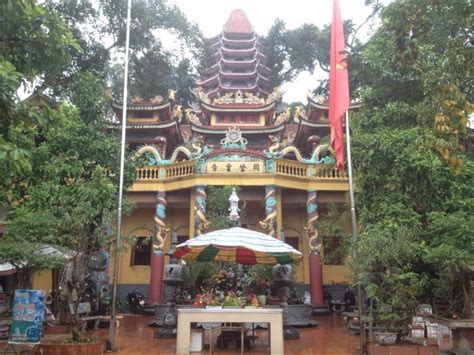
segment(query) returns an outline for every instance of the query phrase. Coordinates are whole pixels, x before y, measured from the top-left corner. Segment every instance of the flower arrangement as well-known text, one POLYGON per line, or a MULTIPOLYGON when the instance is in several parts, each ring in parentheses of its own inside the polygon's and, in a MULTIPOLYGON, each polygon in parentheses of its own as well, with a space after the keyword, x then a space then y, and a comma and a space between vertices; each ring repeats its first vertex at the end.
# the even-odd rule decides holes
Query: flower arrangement
POLYGON ((224 270, 220 270, 214 274, 211 278, 213 286, 218 290, 225 291, 227 288, 228 273, 224 270))
POLYGON ((203 306, 218 306, 222 304, 222 298, 219 292, 215 292, 215 290, 213 289, 205 289, 201 288, 201 292, 196 295, 193 305, 205 307, 203 306))

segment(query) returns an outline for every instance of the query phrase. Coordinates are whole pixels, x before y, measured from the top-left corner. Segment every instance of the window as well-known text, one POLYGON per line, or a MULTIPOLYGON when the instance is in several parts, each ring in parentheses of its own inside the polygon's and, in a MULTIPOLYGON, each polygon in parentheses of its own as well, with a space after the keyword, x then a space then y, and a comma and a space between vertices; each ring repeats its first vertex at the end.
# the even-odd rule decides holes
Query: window
POLYGON ((132 266, 143 265, 151 265, 151 254, 152 248, 151 237, 137 237, 135 245, 133 249, 131 263, 132 266))
POLYGON ((136 119, 153 119, 153 112, 151 111, 135 111, 133 114, 133 118, 136 119))

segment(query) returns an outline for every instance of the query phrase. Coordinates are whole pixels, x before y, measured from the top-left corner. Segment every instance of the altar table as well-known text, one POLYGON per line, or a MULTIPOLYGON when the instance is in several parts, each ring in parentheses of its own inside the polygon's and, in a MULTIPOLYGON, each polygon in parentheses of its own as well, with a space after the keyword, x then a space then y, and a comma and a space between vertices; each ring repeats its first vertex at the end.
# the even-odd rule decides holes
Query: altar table
POLYGON ((190 331, 191 323, 210 323, 214 322, 229 323, 270 323, 270 338, 271 354, 276 355, 280 355, 284 354, 283 335, 282 308, 231 309, 225 309, 186 308, 182 309, 177 309, 178 314, 177 339, 176 353, 180 355, 189 354, 190 338, 190 331))

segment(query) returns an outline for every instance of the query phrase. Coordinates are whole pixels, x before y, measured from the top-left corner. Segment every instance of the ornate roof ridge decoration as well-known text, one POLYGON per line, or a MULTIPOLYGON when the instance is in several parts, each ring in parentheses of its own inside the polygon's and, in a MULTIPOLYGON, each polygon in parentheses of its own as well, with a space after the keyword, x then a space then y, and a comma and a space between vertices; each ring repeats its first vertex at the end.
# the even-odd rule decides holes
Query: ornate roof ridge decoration
MULTIPOLYGON (((136 103, 138 102, 128 104, 127 107, 127 111, 130 110, 160 110, 165 108, 169 108, 171 105, 169 101, 167 101, 161 104, 152 103, 148 101, 143 101, 139 103, 136 103)), ((114 101, 113 100, 112 105, 113 108, 121 110, 122 108, 122 102, 114 101)))
POLYGON ((200 117, 191 109, 189 108, 185 110, 185 115, 188 122, 196 126, 202 126, 202 123, 200 117))
POLYGON ((248 143, 247 139, 242 137, 242 133, 238 127, 232 126, 234 127, 229 127, 227 131, 226 132, 226 137, 222 139, 220 143, 222 147, 222 149, 232 149, 239 148, 243 150, 245 150, 248 143))
POLYGON ((269 135, 272 142, 272 145, 266 150, 264 152, 268 158, 275 159, 282 159, 289 155, 294 155, 297 161, 308 164, 326 164, 330 165, 335 164, 334 151, 329 144, 324 144, 314 145, 310 158, 307 159, 302 156, 300 149, 292 144, 282 142, 281 137, 277 135, 269 135), (325 153, 329 154, 325 156, 321 156, 325 153))
POLYGON ((241 103, 250 104, 258 104, 265 105, 265 100, 255 95, 251 92, 244 92, 243 94, 241 90, 237 90, 236 92, 228 92, 224 94, 225 95, 218 98, 215 98, 212 102, 213 105, 218 104, 243 104, 241 103))
MULTIPOLYGON (((312 95, 312 93, 308 91, 306 95, 307 98, 309 103, 315 107, 327 110, 329 109, 329 102, 323 96, 317 95, 319 96, 312 95)), ((361 107, 363 102, 355 100, 352 100, 350 103, 349 109, 357 109, 361 107)))
MULTIPOLYGON (((170 120, 165 122, 147 123, 127 123, 127 128, 134 129, 163 129, 173 127, 177 127, 177 125, 178 121, 174 120, 170 120)), ((114 125, 117 127, 120 125, 118 123, 114 125)))
POLYGON ((301 105, 297 105, 295 108, 295 110, 293 118, 294 122, 299 123, 300 123, 300 119, 307 120, 307 112, 301 105))
MULTIPOLYGON (((170 89, 168 91, 168 100, 164 100, 163 96, 158 95, 153 98, 149 99, 144 99, 137 96, 133 97, 127 107, 127 110, 153 110, 162 109, 167 107, 171 107, 171 104, 175 103, 176 99, 176 90, 170 89)), ((116 101, 112 101, 112 107, 114 108, 121 109, 123 103, 116 101)))
POLYGON ((217 105, 223 105, 218 107, 211 104, 201 103, 203 108, 207 111, 218 112, 266 112, 270 110, 275 106, 275 101, 270 103, 266 103, 263 105, 248 104, 244 103, 236 104, 235 103, 229 104, 225 104, 225 107, 222 103, 217 105))
POLYGON ((290 120, 291 116, 291 107, 289 106, 287 106, 284 111, 274 118, 274 120, 273 124, 276 126, 281 125, 286 123, 290 120))
POLYGON ((282 93, 280 87, 275 87, 271 93, 268 96, 266 100, 266 102, 267 104, 273 102, 278 102, 280 101, 282 97, 282 93))

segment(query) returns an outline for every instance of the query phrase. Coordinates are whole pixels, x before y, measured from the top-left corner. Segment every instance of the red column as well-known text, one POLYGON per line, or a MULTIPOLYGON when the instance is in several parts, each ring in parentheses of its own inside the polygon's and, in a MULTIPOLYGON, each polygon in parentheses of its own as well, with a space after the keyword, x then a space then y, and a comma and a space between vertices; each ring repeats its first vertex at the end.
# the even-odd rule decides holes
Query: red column
POLYGON ((149 290, 148 304, 153 305, 161 303, 162 299, 162 284, 163 276, 164 260, 164 256, 161 252, 160 254, 153 253, 151 259, 151 274, 149 290))
POLYGON ((311 303, 314 305, 323 305, 324 303, 323 285, 322 270, 322 264, 320 255, 316 253, 311 253, 309 257, 310 286, 311 292, 311 303))
POLYGON ((164 263, 164 256, 162 251, 164 242, 164 237, 161 232, 165 231, 166 226, 165 223, 167 202, 166 197, 166 193, 163 191, 157 191, 157 201, 154 219, 155 222, 156 234, 153 241, 153 253, 151 259, 151 265, 149 296, 148 303, 152 305, 161 303, 162 299, 162 287, 164 263))

